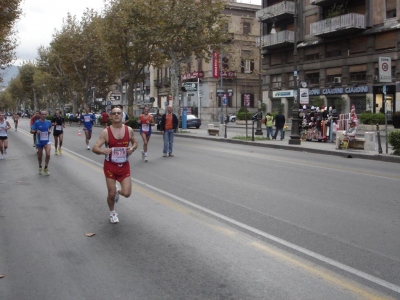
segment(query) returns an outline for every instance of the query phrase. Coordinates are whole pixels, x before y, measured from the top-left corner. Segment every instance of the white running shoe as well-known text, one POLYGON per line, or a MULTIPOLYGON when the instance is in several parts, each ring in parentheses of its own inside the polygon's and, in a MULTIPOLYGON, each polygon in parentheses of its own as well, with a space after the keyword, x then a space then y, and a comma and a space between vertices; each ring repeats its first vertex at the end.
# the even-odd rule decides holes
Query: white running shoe
POLYGON ((148 162, 148 158, 147 155, 145 155, 144 160, 146 162, 148 162))
POLYGON ((119 223, 118 215, 117 213, 114 213, 110 214, 110 223, 115 224, 115 223, 119 223))
POLYGON ((119 200, 120 194, 118 192, 118 186, 116 183, 116 194, 114 198, 114 202, 117 203, 119 200))
POLYGON ((43 168, 39 168, 39 175, 43 175, 43 168))
POLYGON ((4 155, 2 154, 1 153, 0 160, 3 160, 4 159, 4 155))
POLYGON ((145 154, 143 150, 141 150, 142 158, 143 159, 145 159, 145 154))
POLYGON ((46 167, 43 171, 43 175, 48 176, 50 175, 49 169, 47 168, 46 167))
POLYGON ((90 146, 87 146, 87 150, 90 150, 90 146))
POLYGON ((7 155, 7 149, 4 149, 4 155, 7 155))

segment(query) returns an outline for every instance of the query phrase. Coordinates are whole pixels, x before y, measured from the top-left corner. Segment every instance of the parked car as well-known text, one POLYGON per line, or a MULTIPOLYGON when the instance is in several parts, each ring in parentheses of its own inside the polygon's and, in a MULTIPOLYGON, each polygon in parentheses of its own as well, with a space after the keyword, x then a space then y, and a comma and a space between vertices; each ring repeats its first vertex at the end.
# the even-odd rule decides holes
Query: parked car
POLYGON ((229 116, 229 121, 232 122, 236 122, 236 115, 233 115, 229 116))
MULTIPOLYGON (((201 125, 201 119, 198 118, 194 115, 189 114, 188 116, 187 114, 187 128, 194 127, 198 129, 201 125)), ((179 120, 179 128, 182 128, 182 122, 183 121, 179 120)))

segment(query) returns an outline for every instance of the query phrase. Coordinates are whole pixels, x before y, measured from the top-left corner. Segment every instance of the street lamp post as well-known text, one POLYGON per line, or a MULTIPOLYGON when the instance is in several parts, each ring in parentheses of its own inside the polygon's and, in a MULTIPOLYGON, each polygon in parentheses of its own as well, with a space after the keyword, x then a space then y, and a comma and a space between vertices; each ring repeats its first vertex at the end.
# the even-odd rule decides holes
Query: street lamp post
POLYGON ((262 43, 263 37, 263 25, 262 21, 264 16, 267 15, 271 15, 273 19, 272 28, 270 34, 276 34, 275 24, 276 20, 275 16, 270 12, 265 12, 260 18, 259 16, 260 28, 260 35, 259 56, 259 100, 258 105, 257 126, 255 134, 256 135, 263 135, 262 131, 261 124, 262 115, 260 114, 261 108, 261 106, 263 102, 263 95, 262 84, 263 86, 262 77, 262 69, 263 47, 263 41, 262 43))
POLYGON ((298 90, 298 69, 297 71, 298 65, 297 47, 298 35, 298 1, 296 0, 294 2, 295 7, 294 16, 294 50, 293 54, 294 68, 294 88, 292 116, 292 121, 291 134, 288 143, 292 145, 300 145, 301 143, 299 132, 299 104, 298 99, 299 95, 298 90))

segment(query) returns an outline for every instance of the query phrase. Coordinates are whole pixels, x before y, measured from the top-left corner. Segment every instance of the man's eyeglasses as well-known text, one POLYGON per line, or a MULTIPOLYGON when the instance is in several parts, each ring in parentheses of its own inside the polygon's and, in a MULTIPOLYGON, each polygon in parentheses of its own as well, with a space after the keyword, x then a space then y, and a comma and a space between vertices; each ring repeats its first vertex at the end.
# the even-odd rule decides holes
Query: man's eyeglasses
POLYGON ((112 112, 111 115, 120 115, 123 113, 121 112, 112 112))

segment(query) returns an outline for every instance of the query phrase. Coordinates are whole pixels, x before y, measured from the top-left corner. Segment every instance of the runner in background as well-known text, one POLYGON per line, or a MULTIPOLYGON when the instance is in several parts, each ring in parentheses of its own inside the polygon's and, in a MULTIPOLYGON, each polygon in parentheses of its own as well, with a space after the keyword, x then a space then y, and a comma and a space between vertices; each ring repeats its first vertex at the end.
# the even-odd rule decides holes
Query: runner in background
POLYGON ((80 119, 83 123, 83 129, 85 133, 86 140, 85 141, 87 146, 87 150, 90 150, 89 142, 91 138, 92 132, 92 128, 94 123, 96 119, 94 115, 91 113, 89 113, 89 109, 87 106, 85 109, 85 114, 82 114, 80 118, 80 119))
MULTIPOLYGON (((40 119, 40 111, 38 111, 40 110, 36 111, 34 115, 31 117, 30 122, 30 127, 38 120, 40 119)), ((33 147, 36 147, 36 134, 33 134, 33 147)))
POLYGON ((57 108, 55 115, 55 116, 52 120, 52 124, 54 127, 53 131, 53 135, 55 142, 55 155, 62 154, 62 147, 61 149, 63 142, 63 130, 65 127, 65 121, 63 117, 61 117, 60 109, 59 111, 57 108))
POLYGON ((143 150, 141 150, 142 158, 146 163, 148 160, 147 154, 148 146, 148 145, 152 131, 152 127, 150 127, 155 125, 155 123, 153 118, 149 113, 149 107, 145 106, 143 114, 140 115, 138 119, 138 123, 140 127, 140 134, 143 140, 143 150))

